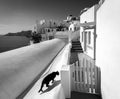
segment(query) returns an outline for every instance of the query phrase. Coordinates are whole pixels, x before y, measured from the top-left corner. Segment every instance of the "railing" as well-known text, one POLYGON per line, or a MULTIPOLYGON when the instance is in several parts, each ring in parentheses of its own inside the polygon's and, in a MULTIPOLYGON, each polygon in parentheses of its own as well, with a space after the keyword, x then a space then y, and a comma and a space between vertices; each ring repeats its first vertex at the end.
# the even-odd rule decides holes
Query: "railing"
POLYGON ((59 39, 55 39, 53 40, 46 41, 44 42, 39 44, 35 44, 30 46, 25 47, 10 51, 6 52, 0 54, 0 99, 14 99, 19 98, 17 99, 22 99, 25 95, 32 87, 34 84, 39 78, 49 65, 51 62, 59 52, 65 46, 65 42, 59 39))
POLYGON ((75 91, 88 93, 97 94, 101 94, 100 91, 100 67, 99 69, 96 65, 95 67, 95 63, 93 59, 83 53, 81 53, 77 56, 79 57, 79 61, 75 61, 77 62, 71 65, 71 75, 72 91, 75 91))
POLYGON ((65 98, 70 98, 71 96, 71 83, 70 70, 70 64, 69 66, 71 53, 70 51, 72 46, 70 42, 66 47, 66 49, 65 54, 63 58, 64 60, 64 64, 62 65, 61 74, 61 84, 62 84, 65 95, 65 98))

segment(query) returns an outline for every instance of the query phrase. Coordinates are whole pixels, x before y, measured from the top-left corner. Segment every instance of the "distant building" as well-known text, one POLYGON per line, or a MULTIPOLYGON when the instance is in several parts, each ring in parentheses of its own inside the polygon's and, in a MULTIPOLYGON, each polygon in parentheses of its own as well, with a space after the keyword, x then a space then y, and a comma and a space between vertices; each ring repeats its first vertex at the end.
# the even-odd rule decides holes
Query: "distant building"
POLYGON ((69 24, 68 29, 70 31, 76 31, 80 29, 80 25, 79 27, 80 22, 80 18, 78 17, 72 16, 74 15, 70 15, 66 17, 68 18, 65 20, 64 21, 69 24))
POLYGON ((50 20, 50 21, 43 20, 39 21, 37 19, 35 26, 34 25, 34 29, 33 33, 40 34, 42 38, 41 40, 43 41, 48 40, 54 38, 54 36, 53 38, 54 34, 57 30, 57 28, 56 28, 58 25, 58 23, 54 21, 50 20), (50 37, 49 38, 49 36, 50 36, 50 37))
POLYGON ((80 21, 72 21, 69 27, 69 31, 76 31, 80 29, 80 25, 79 27, 80 23, 80 21))
POLYGON ((67 21, 71 21, 73 16, 74 15, 71 15, 67 16, 67 21))
POLYGON ((60 24, 54 21, 50 20, 47 21, 45 20, 38 21, 37 19, 35 26, 34 24, 34 32, 38 33, 42 33, 41 34, 45 32, 47 29, 49 32, 49 29, 54 28, 55 28, 60 24), (45 29, 46 29, 46 30, 45 31, 45 29))
POLYGON ((81 18, 71 15, 67 16, 67 19, 63 21, 69 22, 74 21, 79 21, 80 19, 81 18))
POLYGON ((67 31, 68 29, 68 23, 64 22, 65 21, 59 22, 58 22, 51 20, 47 20, 49 21, 43 20, 39 21, 37 20, 35 25, 34 28, 33 33, 40 34, 42 38, 41 40, 43 41, 53 39, 54 38, 54 34, 58 31, 67 31))

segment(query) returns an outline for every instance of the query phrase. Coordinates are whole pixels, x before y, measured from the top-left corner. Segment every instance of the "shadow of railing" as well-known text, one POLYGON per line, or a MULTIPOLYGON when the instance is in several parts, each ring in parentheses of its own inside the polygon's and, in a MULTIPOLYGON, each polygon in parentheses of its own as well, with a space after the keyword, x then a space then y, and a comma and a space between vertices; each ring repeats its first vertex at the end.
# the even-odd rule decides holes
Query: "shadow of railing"
POLYGON ((57 81, 56 81, 45 90, 40 94, 43 94, 50 91, 61 83, 61 81, 59 80, 57 81))

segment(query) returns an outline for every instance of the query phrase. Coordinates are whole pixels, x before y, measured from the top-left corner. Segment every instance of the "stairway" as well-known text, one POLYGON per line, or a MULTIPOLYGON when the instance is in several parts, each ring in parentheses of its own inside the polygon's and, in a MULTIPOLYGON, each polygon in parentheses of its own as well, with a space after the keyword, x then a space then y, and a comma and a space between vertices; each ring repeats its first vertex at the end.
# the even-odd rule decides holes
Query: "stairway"
POLYGON ((72 91, 71 94, 71 98, 65 98, 68 99, 102 99, 100 95, 94 94, 85 93, 72 91))
POLYGON ((78 41, 72 41, 72 45, 71 52, 76 52, 83 53, 83 52, 80 41, 76 40, 78 41))

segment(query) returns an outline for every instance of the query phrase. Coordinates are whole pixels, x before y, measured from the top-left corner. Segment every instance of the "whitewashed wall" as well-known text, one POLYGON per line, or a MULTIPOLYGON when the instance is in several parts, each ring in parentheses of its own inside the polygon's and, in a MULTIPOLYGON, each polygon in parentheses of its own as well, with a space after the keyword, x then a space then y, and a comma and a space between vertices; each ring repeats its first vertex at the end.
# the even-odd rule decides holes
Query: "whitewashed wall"
POLYGON ((94 6, 92 7, 88 10, 82 14, 80 19, 81 23, 84 23, 85 21, 90 22, 94 22, 94 17, 95 19, 94 14, 94 6))
POLYGON ((93 25, 91 26, 95 25, 96 20, 94 19, 96 19, 95 16, 95 6, 92 7, 85 12, 80 16, 80 41, 84 52, 89 56, 94 59, 95 59, 95 38, 94 40, 95 36, 95 29, 90 29, 84 30, 83 26, 89 26, 93 25), (89 39, 88 38, 88 32, 91 32, 91 39, 90 37, 91 42, 89 45, 88 41, 89 39), (85 23, 86 20, 87 23, 85 23), (85 33, 86 31, 87 33, 85 33), (86 49, 85 47, 86 45, 86 49))
POLYGON ((96 48, 97 55, 96 59, 97 65, 101 67, 101 81, 102 91, 103 99, 120 99, 120 64, 120 0, 106 0, 103 4, 99 9, 97 13, 97 35, 98 33, 97 42, 97 50, 96 48))

